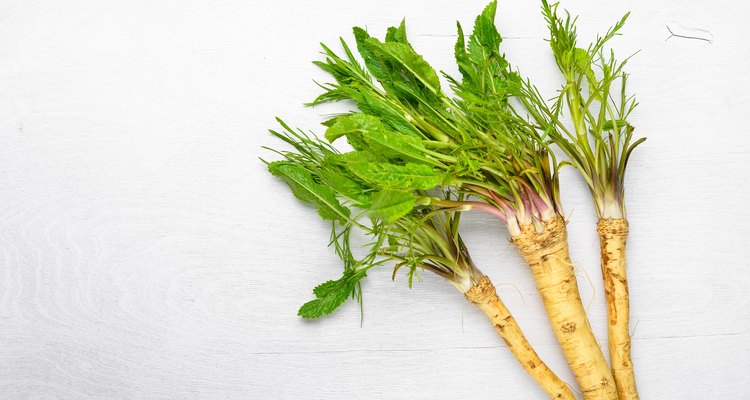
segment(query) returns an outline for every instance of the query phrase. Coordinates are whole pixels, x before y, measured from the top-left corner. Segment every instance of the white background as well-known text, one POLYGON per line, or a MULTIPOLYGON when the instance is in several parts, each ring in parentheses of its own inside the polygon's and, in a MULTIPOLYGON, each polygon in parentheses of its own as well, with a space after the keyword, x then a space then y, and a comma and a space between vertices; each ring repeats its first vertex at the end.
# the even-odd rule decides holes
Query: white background
MULTIPOLYGON (((338 276, 339 263, 327 244, 329 227, 266 172, 258 157, 274 158, 261 145, 279 146, 266 132, 278 114, 294 125, 320 132, 319 121, 346 107, 303 108, 319 91, 312 80, 326 77, 309 62, 318 58, 318 41, 335 45, 339 34, 349 39, 351 25, 366 26, 376 37, 405 16, 412 43, 437 68, 456 74, 452 56, 456 19, 468 29, 485 1, 279 1, 1 1, 0 5, 0 399, 528 399, 545 397, 513 359, 484 316, 448 284, 428 275, 410 291, 402 275, 392 282, 388 268, 373 272, 366 283, 363 325, 356 302, 349 302, 332 317, 310 322, 294 315, 316 284, 338 276)), ((631 89, 641 102, 631 121, 648 139, 632 158, 626 185, 631 233, 628 249, 635 371, 642 399, 741 399, 750 397, 750 270, 746 261, 750 239, 747 171, 750 166, 748 4, 726 1, 598 2, 566 0, 563 6, 581 15, 579 35, 588 41, 629 10, 633 12, 622 37, 613 42, 621 56, 642 50, 629 64, 631 89), (713 42, 666 37, 669 23, 711 31, 713 42)), ((567 381, 574 383, 548 327, 528 270, 507 240, 504 226, 488 216, 471 214, 463 229, 476 262, 492 279, 543 359, 567 381)), ((582 295, 599 340, 607 339, 594 215, 586 188, 572 169, 563 173, 563 198, 582 295)), ((535 2, 502 1, 498 17, 507 56, 551 96, 560 82, 545 41, 545 25, 535 2)))

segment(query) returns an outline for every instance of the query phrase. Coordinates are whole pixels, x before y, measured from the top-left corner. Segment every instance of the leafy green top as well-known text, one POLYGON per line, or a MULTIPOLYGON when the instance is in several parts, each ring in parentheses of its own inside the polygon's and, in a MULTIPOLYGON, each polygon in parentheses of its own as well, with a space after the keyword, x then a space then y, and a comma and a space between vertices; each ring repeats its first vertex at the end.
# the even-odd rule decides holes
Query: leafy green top
POLYGON ((443 74, 455 96, 444 93, 438 73, 417 53, 407 38, 405 23, 389 28, 382 42, 360 27, 353 30, 360 62, 344 39, 342 56, 322 44, 325 60, 314 63, 333 77, 333 82, 320 85, 323 91, 310 105, 343 100, 353 102, 355 109, 324 122, 326 139, 331 142, 345 138, 353 150, 342 154, 330 144, 280 122, 283 130, 270 132, 293 147, 294 151, 276 151, 285 159, 268 163, 269 171, 286 182, 296 197, 316 207, 320 216, 332 223, 332 244, 345 264, 342 278, 324 283, 313 290, 317 298, 300 308, 302 317, 317 317, 331 312, 350 296, 361 299, 361 282, 370 268, 392 261, 409 270, 410 283, 422 268, 444 277, 464 292, 482 275, 473 264, 458 233, 459 212, 475 209, 492 213, 505 221, 512 236, 524 225, 535 224, 562 215, 559 197, 558 164, 548 146, 556 143, 583 174, 595 198, 600 218, 624 218, 623 189, 624 172, 630 153, 643 139, 632 142, 633 127, 625 120, 637 103, 625 94, 626 73, 611 53, 606 57, 602 46, 619 32, 625 17, 586 49, 576 47, 575 19, 557 17, 557 6, 542 2, 551 34, 550 44, 566 83, 550 107, 536 88, 512 69, 500 50, 502 39, 494 23, 497 4, 493 0, 475 20, 472 34, 466 38, 460 23, 454 52, 461 78, 443 74), (364 257, 354 257, 348 240, 355 227, 369 238, 364 257), (568 109, 574 126, 569 129, 562 119, 563 108, 568 109), (622 89, 617 100, 610 89, 619 80, 622 89), (518 111, 515 99, 520 100, 525 112, 518 111))
POLYGON ((564 85, 550 106, 535 87, 527 80, 519 89, 519 97, 535 121, 568 156, 571 164, 579 170, 586 181, 594 198, 598 216, 602 218, 625 218, 624 193, 624 177, 628 160, 634 148, 646 139, 633 140, 634 127, 626 120, 637 104, 634 97, 626 95, 627 75, 623 69, 628 59, 618 63, 613 51, 605 52, 604 46, 609 40, 618 35, 627 18, 629 13, 585 49, 577 46, 576 20, 566 13, 565 19, 557 15, 558 3, 550 5, 544 0, 542 10, 547 21, 550 33, 550 45, 558 67, 565 79, 564 85), (567 109, 572 123, 570 128, 562 119, 563 109, 567 109))
MULTIPOLYGON (((369 269, 392 261, 396 263, 394 274, 402 267, 407 267, 410 285, 421 269, 431 271, 446 279, 464 293, 483 275, 472 262, 465 246, 458 233, 459 210, 448 208, 437 209, 426 204, 425 199, 445 200, 460 199, 462 195, 455 195, 449 192, 441 192, 439 197, 431 197, 423 190, 402 189, 414 186, 427 186, 423 182, 430 179, 431 169, 425 169, 423 164, 414 164, 411 170, 406 163, 401 170, 381 169, 381 163, 366 161, 341 161, 347 158, 363 156, 358 153, 341 153, 330 145, 299 130, 294 130, 280 120, 283 130, 270 132, 292 146, 294 151, 274 151, 283 156, 284 160, 266 163, 271 173, 281 178, 299 199, 316 207, 321 218, 332 221, 331 243, 344 264, 344 270, 341 278, 323 283, 314 289, 315 299, 303 305, 298 314, 306 318, 316 318, 332 312, 350 296, 361 301, 361 282, 369 269), (363 257, 355 257, 350 246, 350 237, 355 228, 368 236, 367 251, 363 257)), ((396 164, 382 164, 383 168, 398 168, 396 164)))
MULTIPOLYGON (((365 64, 360 64, 346 42, 341 38, 344 54, 340 56, 323 44, 325 60, 314 63, 333 76, 335 82, 321 85, 324 91, 311 105, 333 101, 352 100, 358 109, 326 122, 326 138, 333 141, 344 136, 355 151, 339 158, 347 171, 382 187, 404 190, 428 190, 432 187, 455 188, 460 193, 478 198, 480 202, 460 200, 463 209, 480 209, 493 213, 506 221, 512 234, 522 225, 545 220, 561 213, 556 161, 536 129, 509 106, 508 99, 522 83, 498 50, 502 40, 494 25, 496 3, 492 1, 475 21, 474 30, 466 42, 460 24, 455 53, 462 80, 445 75, 457 97, 449 97, 441 88, 437 73, 408 42, 405 23, 389 28, 383 43, 360 28, 354 28, 357 49, 365 64), (378 166, 365 166, 365 161, 378 166)), ((430 201, 433 206, 457 207, 456 202, 430 201)))

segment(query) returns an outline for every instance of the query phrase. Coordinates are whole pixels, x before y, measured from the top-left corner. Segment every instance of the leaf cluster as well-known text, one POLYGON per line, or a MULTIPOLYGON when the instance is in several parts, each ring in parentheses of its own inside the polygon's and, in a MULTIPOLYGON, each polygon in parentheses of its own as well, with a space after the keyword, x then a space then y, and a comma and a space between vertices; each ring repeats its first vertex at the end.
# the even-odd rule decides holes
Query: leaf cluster
POLYGON ((361 282, 369 269, 393 261, 394 271, 407 270, 410 285, 423 269, 442 276, 465 292, 481 275, 472 262, 458 231, 460 212, 475 209, 489 212, 505 221, 512 236, 524 225, 535 224, 562 215, 559 192, 558 163, 549 147, 556 143, 582 173, 595 197, 600 216, 625 215, 622 200, 624 172, 631 152, 643 139, 632 141, 633 128, 626 119, 637 104, 625 91, 627 76, 623 69, 627 61, 618 62, 612 52, 604 52, 605 44, 620 32, 627 15, 585 49, 578 47, 575 18, 558 16, 557 5, 543 1, 542 9, 550 30, 550 47, 566 83, 551 103, 509 63, 500 49, 503 40, 495 25, 497 2, 491 2, 474 21, 472 33, 466 37, 460 22, 454 52, 460 78, 441 73, 449 88, 444 90, 439 73, 416 51, 408 39, 405 22, 388 29, 383 41, 370 35, 365 29, 354 27, 355 48, 340 38, 341 54, 321 43, 324 59, 313 63, 329 74, 333 81, 319 85, 323 92, 308 105, 345 101, 353 108, 324 122, 326 141, 292 128, 279 119, 282 130, 270 132, 291 146, 293 151, 274 151, 284 159, 267 163, 270 172, 288 184, 295 197, 315 207, 320 217, 332 223, 331 244, 344 263, 343 277, 320 285, 314 291, 316 298, 299 309, 302 317, 314 318, 331 312, 351 296, 361 301, 361 282), (364 256, 355 256, 349 243, 352 232, 362 232, 368 237, 364 256), (353 150, 341 153, 331 144, 345 139, 353 150), (563 118, 568 112, 572 127, 563 118))
POLYGON ((603 35, 598 37, 585 48, 579 47, 576 29, 576 20, 566 12, 564 17, 558 14, 558 3, 552 4, 542 0, 542 12, 547 22, 550 33, 549 42, 557 65, 566 81, 557 96, 548 102, 527 79, 519 88, 518 97, 538 125, 567 155, 571 164, 579 170, 586 181, 593 195, 598 213, 601 218, 624 218, 624 180, 626 167, 632 151, 646 138, 633 139, 634 126, 628 122, 629 115, 637 105, 633 96, 628 96, 626 91, 627 75, 624 69, 629 57, 622 61, 617 60, 612 50, 605 50, 605 45, 619 34, 630 13, 626 14, 603 35), (571 123, 566 123, 564 116, 566 112, 571 123))
POLYGON ((363 28, 353 28, 361 64, 345 40, 340 39, 344 54, 340 56, 326 45, 322 45, 325 60, 314 63, 330 74, 334 82, 320 85, 325 90, 310 105, 347 100, 357 106, 355 110, 327 121, 326 138, 332 141, 345 137, 356 153, 342 157, 351 172, 365 178, 396 189, 427 190, 431 187, 453 188, 463 194, 474 196, 495 209, 505 221, 515 225, 532 223, 561 213, 556 161, 548 149, 546 140, 537 129, 509 105, 509 99, 523 83, 500 52, 501 37, 494 24, 497 3, 492 1, 476 19, 472 34, 466 38, 459 23, 455 55, 461 76, 460 80, 443 73, 454 95, 443 92, 438 74, 415 50, 408 40, 404 22, 388 29, 384 42, 372 37, 363 28), (402 175, 396 182, 384 182, 384 175, 402 175), (377 167, 354 164, 361 161, 378 162, 377 167), (408 170, 420 175, 410 177, 404 173, 408 170))
MULTIPOLYGON (((429 205, 428 198, 451 199, 457 197, 449 192, 440 192, 435 197, 420 189, 403 189, 424 186, 426 180, 432 179, 428 168, 424 169, 424 164, 405 164, 402 170, 395 171, 379 169, 377 162, 345 160, 350 157, 363 157, 359 152, 341 153, 329 144, 300 130, 294 130, 279 119, 283 130, 270 132, 293 147, 293 151, 272 150, 282 156, 283 160, 266 163, 270 172, 287 183, 297 198, 315 207, 322 218, 332 222, 331 245, 344 264, 343 274, 339 279, 325 282, 314 289, 315 299, 304 304, 299 311, 299 315, 306 318, 316 318, 332 312, 351 296, 361 302, 361 280, 365 278, 369 269, 390 262, 395 263, 394 274, 403 267, 407 269, 410 286, 421 270, 428 270, 443 277, 464 291, 482 276, 474 265, 458 232, 459 212, 453 209, 436 208, 429 205), (355 256, 350 243, 352 232, 364 233, 368 238, 364 256, 355 256)), ((396 164, 383 164, 388 169, 396 164)))
POLYGON ((288 184, 296 197, 314 206, 320 216, 332 224, 332 243, 345 265, 341 279, 321 284, 314 292, 316 299, 301 307, 300 316, 317 317, 331 312, 350 296, 361 299, 361 281, 369 269, 388 260, 396 261, 394 273, 401 268, 407 268, 410 284, 420 270, 429 270, 447 279, 465 291, 480 276, 458 234, 459 212, 475 208, 488 210, 515 227, 549 217, 559 211, 556 163, 533 126, 515 113, 507 100, 521 82, 498 49, 502 40, 494 25, 496 6, 494 1, 476 19, 473 32, 466 40, 460 25, 455 54, 461 76, 460 80, 443 74, 456 96, 450 96, 442 89, 439 75, 413 47, 408 40, 404 20, 399 26, 389 28, 383 41, 373 37, 364 29, 355 27, 353 31, 359 60, 345 40, 341 39, 342 56, 322 43, 325 60, 314 63, 333 77, 333 82, 320 85, 324 90, 310 105, 336 101, 351 101, 356 109, 324 122, 326 139, 331 142, 346 139, 353 150, 342 154, 331 145, 279 121, 282 129, 271 133, 291 146, 294 151, 276 151, 284 160, 267 163, 270 172, 288 184), (370 237, 365 257, 354 257, 349 241, 353 228, 366 232, 370 237))

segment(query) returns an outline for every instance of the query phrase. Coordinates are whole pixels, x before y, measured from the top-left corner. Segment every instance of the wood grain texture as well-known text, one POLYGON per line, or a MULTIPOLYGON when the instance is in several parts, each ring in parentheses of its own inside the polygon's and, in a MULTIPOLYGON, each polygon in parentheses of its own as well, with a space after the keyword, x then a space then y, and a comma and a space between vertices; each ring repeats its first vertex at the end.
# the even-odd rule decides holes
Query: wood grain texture
MULTIPOLYGON (((375 271, 365 285, 364 323, 360 326, 358 306, 351 303, 324 321, 302 321, 294 314, 316 284, 336 276, 339 269, 335 255, 325 247, 329 229, 266 172, 257 157, 272 157, 259 146, 276 144, 266 132, 279 114, 294 125, 311 129, 341 107, 302 108, 318 92, 312 80, 325 78, 309 61, 318 58, 318 41, 332 44, 353 25, 365 25, 378 35, 406 15, 412 42, 436 67, 455 73, 451 56, 456 18, 469 25, 485 2, 350 1, 315 2, 88 0, 66 1, 0 1, 0 398, 14 399, 526 399, 542 397, 480 314, 449 285, 429 276, 410 290, 402 278, 392 283, 389 270, 375 271)), ((750 6, 729 1, 593 2, 566 0, 564 6, 581 14, 580 37, 590 39, 627 10, 634 11, 617 46, 620 55, 642 49, 630 63, 631 83, 642 104, 633 117, 638 133, 650 137, 632 159, 627 185, 631 234, 628 252, 634 333, 633 356, 642 399, 741 399, 750 392, 749 272, 745 250, 750 239, 747 174, 750 163, 750 140, 744 119, 750 106, 746 25, 750 6), (711 31, 713 42, 668 37, 667 23, 711 31)), ((547 323, 530 274, 495 220, 470 214, 463 229, 476 262, 491 278, 542 358, 566 381, 573 382, 547 323)), ((586 190, 573 171, 563 173, 563 201, 569 215, 571 253, 592 324, 600 341, 607 337, 594 213, 586 190)), ((506 54, 551 95, 559 84, 536 5, 519 1, 501 2, 499 18, 506 54)))

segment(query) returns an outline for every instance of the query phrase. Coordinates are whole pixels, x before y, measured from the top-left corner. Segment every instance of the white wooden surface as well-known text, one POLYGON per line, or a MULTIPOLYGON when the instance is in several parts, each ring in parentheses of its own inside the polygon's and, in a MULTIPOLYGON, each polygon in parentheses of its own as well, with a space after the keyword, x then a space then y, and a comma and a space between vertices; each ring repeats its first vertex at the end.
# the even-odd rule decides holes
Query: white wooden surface
MULTIPOLYGON (((312 129, 337 107, 302 108, 318 91, 312 80, 325 78, 310 62, 318 57, 318 41, 333 44, 354 25, 366 25, 376 36, 406 15, 411 40, 432 64, 455 74, 451 56, 456 18, 469 26, 485 1, 323 1, 66 1, 0 1, 0 399, 520 399, 543 398, 483 318, 451 286, 429 276, 409 291, 403 278, 391 282, 388 269, 373 273, 365 286, 364 324, 360 327, 359 308, 350 302, 331 318, 310 322, 295 317, 298 306, 310 299, 313 286, 338 274, 337 258, 325 247, 329 229, 263 169, 258 156, 272 157, 259 146, 279 144, 266 134, 278 114, 297 126, 312 129)), ((750 272, 746 260, 750 239, 747 171, 750 166, 748 125, 749 5, 730 1, 596 2, 566 0, 564 6, 580 14, 580 37, 590 39, 626 11, 634 11, 623 36, 615 42, 620 55, 641 49, 630 65, 632 88, 642 102, 632 121, 649 139, 633 157, 627 182, 631 235, 629 255, 634 333, 633 354, 643 399, 744 399, 750 392, 750 272), (668 23, 711 31, 713 42, 668 37, 668 23)), ((479 266, 491 276, 542 357, 567 381, 573 381, 549 330, 530 276, 498 223, 482 215, 470 215, 465 226, 467 240, 479 266)), ((600 340, 606 336, 594 217, 585 187, 571 170, 562 176, 572 247, 584 298, 594 298, 588 313, 600 340)), ((499 18, 506 54, 551 95, 559 82, 545 41, 545 27, 535 2, 502 1, 499 18)))

